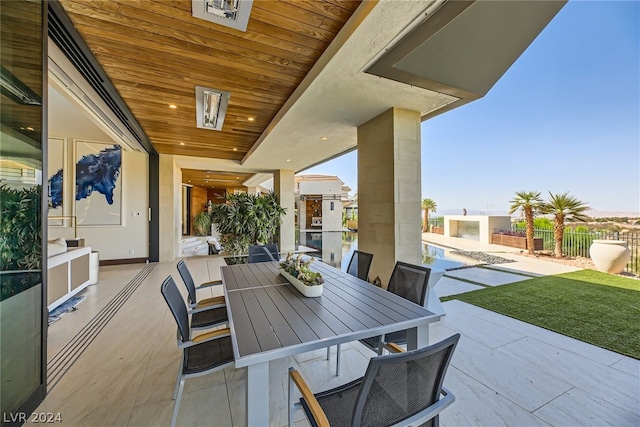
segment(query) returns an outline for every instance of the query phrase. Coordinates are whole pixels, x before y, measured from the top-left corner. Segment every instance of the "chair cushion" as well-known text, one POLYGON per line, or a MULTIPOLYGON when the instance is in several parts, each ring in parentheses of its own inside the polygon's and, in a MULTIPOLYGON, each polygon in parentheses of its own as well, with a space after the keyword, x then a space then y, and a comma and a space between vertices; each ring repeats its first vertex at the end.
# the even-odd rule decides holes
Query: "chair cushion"
MULTIPOLYGON (((363 377, 351 382, 331 390, 316 394, 315 396, 326 415, 331 426, 350 426, 355 404, 363 377)), ((317 425, 305 400, 301 397, 300 401, 304 411, 314 427, 317 425)))
POLYGON ((234 362, 233 350, 230 336, 224 337, 185 348, 185 363, 183 369, 184 375, 199 373, 225 364, 234 362))
POLYGON ((223 323, 228 322, 226 307, 222 307, 203 311, 192 314, 191 323, 191 328, 199 328, 208 327, 223 323))

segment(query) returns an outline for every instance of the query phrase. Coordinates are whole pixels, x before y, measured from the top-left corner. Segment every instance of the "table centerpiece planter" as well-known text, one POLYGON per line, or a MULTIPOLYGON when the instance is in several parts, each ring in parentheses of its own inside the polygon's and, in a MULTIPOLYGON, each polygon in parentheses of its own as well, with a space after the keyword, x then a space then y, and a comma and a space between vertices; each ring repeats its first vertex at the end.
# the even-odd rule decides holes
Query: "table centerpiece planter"
POLYGON ((618 274, 622 272, 630 259, 630 251, 627 246, 627 242, 622 240, 603 240, 597 239, 592 241, 589 251, 591 259, 598 270, 601 271, 614 274, 618 274))
POLYGON ((314 272, 309 269, 309 265, 316 259, 310 257, 307 261, 303 261, 300 255, 294 259, 293 254, 289 253, 284 261, 280 263, 279 273, 306 297, 317 297, 321 295, 323 291, 323 285, 324 281, 320 272, 314 272))
POLYGON ((293 276, 283 269, 279 269, 280 272, 286 279, 291 284, 306 297, 317 297, 321 295, 323 291, 323 284, 315 285, 307 285, 303 282, 293 276))

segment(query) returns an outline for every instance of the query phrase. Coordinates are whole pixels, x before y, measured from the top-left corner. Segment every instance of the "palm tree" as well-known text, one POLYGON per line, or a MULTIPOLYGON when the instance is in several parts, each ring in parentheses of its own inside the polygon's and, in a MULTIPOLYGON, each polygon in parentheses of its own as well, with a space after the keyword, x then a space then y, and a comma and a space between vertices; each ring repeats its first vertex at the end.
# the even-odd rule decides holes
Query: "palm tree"
POLYGON ((511 204, 509 212, 510 215, 521 209, 525 219, 526 229, 527 249, 531 255, 534 251, 534 216, 539 213, 543 203, 540 192, 532 191, 521 191, 515 193, 515 197, 510 202, 511 204))
POLYGON ((436 212, 437 207, 436 202, 429 198, 426 198, 422 200, 422 208, 424 211, 424 215, 422 229, 423 232, 426 232, 428 227, 428 223, 429 211, 436 212))
POLYGON ((572 196, 567 192, 555 195, 549 192, 550 197, 549 201, 543 204, 542 213, 554 215, 554 223, 555 257, 562 258, 562 246, 564 234, 565 221, 580 221, 585 222, 590 218, 584 212, 590 209, 585 203, 572 196))

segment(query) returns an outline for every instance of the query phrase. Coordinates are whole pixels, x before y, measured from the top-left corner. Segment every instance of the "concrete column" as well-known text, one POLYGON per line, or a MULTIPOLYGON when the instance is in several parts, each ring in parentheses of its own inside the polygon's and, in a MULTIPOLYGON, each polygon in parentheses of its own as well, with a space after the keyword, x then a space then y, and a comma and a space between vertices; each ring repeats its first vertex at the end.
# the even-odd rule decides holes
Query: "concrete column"
POLYGON ((274 190, 279 195, 281 206, 286 209, 286 213, 282 218, 282 223, 280 227, 279 248, 281 252, 295 251, 295 226, 294 221, 295 217, 294 208, 294 170, 280 170, 274 172, 274 190))
POLYGON ((160 154, 159 160, 159 261, 173 261, 179 253, 181 238, 181 170, 175 163, 173 155, 166 155, 160 154))
POLYGON ((372 279, 379 276, 385 288, 397 260, 421 265, 422 256, 421 241, 421 150, 420 112, 393 108, 358 127, 358 245, 360 250, 374 254, 373 261, 369 275, 372 279))

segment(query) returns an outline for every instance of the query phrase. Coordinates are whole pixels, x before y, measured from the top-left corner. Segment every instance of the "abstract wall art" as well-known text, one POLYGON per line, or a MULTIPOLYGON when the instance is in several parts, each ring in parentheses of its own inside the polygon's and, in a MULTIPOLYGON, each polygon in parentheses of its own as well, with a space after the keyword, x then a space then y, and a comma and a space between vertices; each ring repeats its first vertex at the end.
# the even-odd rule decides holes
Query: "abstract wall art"
MULTIPOLYGON (((56 138, 48 138, 48 174, 49 176, 47 184, 48 208, 48 217, 58 217, 63 215, 63 200, 64 154, 65 140, 56 138)), ((49 225, 58 226, 62 225, 62 219, 54 219, 49 221, 49 225)))
POLYGON ((118 145, 76 140, 76 164, 75 179, 76 221, 78 226, 109 225, 121 225, 122 196, 122 181, 120 177, 122 167, 122 148, 118 145))

